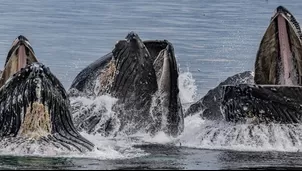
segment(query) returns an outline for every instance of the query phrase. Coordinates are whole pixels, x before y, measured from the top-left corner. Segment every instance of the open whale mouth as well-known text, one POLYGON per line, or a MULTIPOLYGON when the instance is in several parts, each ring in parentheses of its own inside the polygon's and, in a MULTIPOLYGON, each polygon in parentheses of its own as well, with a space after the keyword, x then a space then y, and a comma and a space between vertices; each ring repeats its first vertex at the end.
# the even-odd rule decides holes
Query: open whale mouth
POLYGON ((37 57, 36 59, 35 54, 33 48, 32 48, 30 43, 27 38, 21 35, 17 37, 13 43, 11 48, 9 52, 8 53, 5 65, 11 60, 16 60, 12 58, 17 58, 16 63, 17 61, 17 71, 18 71, 22 68, 23 68, 28 64, 30 64, 34 62, 38 62, 37 57))
POLYGON ((95 130, 96 124, 100 124, 101 117, 95 117, 100 115, 99 110, 96 114, 76 116, 75 121, 82 128, 87 130, 88 132, 95 131, 100 133, 104 131, 105 135, 113 130, 128 134, 132 134, 140 130, 143 130, 154 135, 156 133, 162 130, 167 134, 175 137, 181 134, 184 126, 182 108, 179 97, 178 76, 179 75, 173 45, 166 40, 154 40, 142 41, 138 35, 132 31, 122 40, 117 41, 114 48, 111 52, 92 63, 78 74, 72 84, 70 89, 77 97, 80 92, 90 96, 101 95, 109 93, 113 97, 118 99, 112 108, 116 115, 119 121, 119 125, 112 125, 111 118, 102 129, 95 130), (111 129, 116 126, 119 129, 111 129))
POLYGON ((291 85, 301 85, 302 63, 301 31, 298 23, 294 17, 285 7, 279 6, 276 10, 266 31, 260 44, 255 64, 255 84, 268 84, 291 85))
POLYGON ((73 124, 70 111, 70 103, 66 92, 63 86, 60 82, 50 71, 47 67, 40 63, 33 63, 26 66, 9 78, 5 84, 0 89, 0 137, 16 137, 27 138, 53 144, 55 146, 64 149, 75 151, 83 151, 92 150, 93 144, 80 135, 76 130, 73 124))
POLYGON ((92 150, 93 144, 80 135, 76 130, 73 124, 70 111, 70 103, 66 92, 60 81, 50 72, 49 68, 45 67, 43 64, 39 63, 29 42, 28 39, 21 35, 14 41, 6 59, 4 71, 2 73, 0 83, 0 138, 16 138, 21 139, 25 142, 32 142, 27 140, 41 141, 45 143, 49 143, 61 149, 65 149, 75 151, 83 151, 92 150))
MULTIPOLYGON (((165 40, 148 40, 143 42, 144 43, 149 52, 153 62, 153 66, 155 71, 157 80, 158 90, 154 97, 156 102, 151 111, 153 118, 159 117, 162 119, 154 119, 160 122, 161 126, 163 130, 166 134, 171 136, 176 137, 182 133, 184 127, 183 118, 182 107, 179 96, 178 77, 179 73, 176 61, 173 45, 169 41, 165 40), (162 110, 158 110, 158 106, 160 106, 162 110)), ((155 127, 158 127, 155 123, 155 127)))
POLYGON ((121 116, 128 119, 122 119, 120 130, 122 130, 129 122, 137 130, 141 128, 146 129, 151 132, 155 132, 162 128, 164 132, 175 137, 179 135, 183 130, 183 115, 179 97, 178 80, 178 70, 174 53, 174 49, 172 44, 166 40, 156 40, 142 41, 136 32, 130 32, 124 39, 117 42, 112 52, 112 57, 115 68, 114 79, 112 83, 111 92, 113 96, 119 98, 119 102, 123 104, 124 109, 132 111, 140 111, 138 112, 133 112, 132 116, 121 116), (156 103, 156 107, 152 106, 156 103))
POLYGON ((228 85, 224 87, 224 94, 221 108, 225 118, 227 121, 249 123, 284 123, 288 124, 297 123, 301 123, 302 119, 302 100, 300 97, 302 90, 301 84, 302 64, 302 56, 301 33, 300 26, 292 14, 288 10, 281 6, 279 6, 276 10, 266 31, 262 39, 257 55, 255 65, 255 75, 254 80, 256 85, 243 84, 237 85, 228 85))
POLYGON ((21 35, 15 39, 9 52, 8 53, 5 63, 4 70, 1 76, 0 83, 0 87, 4 84, 7 79, 15 73, 19 71, 27 65, 38 61, 35 55, 33 48, 32 48, 30 43, 27 38, 21 35))

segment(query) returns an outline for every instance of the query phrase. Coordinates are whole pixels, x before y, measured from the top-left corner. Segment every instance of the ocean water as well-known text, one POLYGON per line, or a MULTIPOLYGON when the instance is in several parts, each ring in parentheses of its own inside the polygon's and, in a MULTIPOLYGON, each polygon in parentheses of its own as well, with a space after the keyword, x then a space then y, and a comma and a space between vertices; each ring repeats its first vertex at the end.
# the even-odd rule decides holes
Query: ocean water
MULTIPOLYGON (((302 21, 302 11, 300 7, 301 2, 297 0, 257 0, 201 1, 197 0, 161 1, 155 2, 134 0, 126 1, 119 0, 113 1, 105 0, 101 1, 93 0, 82 1, 78 0, 28 1, 17 0, 13 1, 2 0, 0 7, 0 66, 3 66, 12 41, 21 34, 28 38, 41 62, 48 66, 68 90, 72 81, 79 72, 89 64, 112 50, 117 40, 124 39, 128 32, 135 31, 144 40, 167 39, 174 45, 175 51, 181 74, 179 79, 181 100, 185 107, 199 99, 226 78, 237 73, 248 70, 253 70, 256 53, 262 37, 277 6, 282 5, 288 9, 296 18, 298 22, 302 21)), ((43 152, 34 150, 29 154, 25 153, 24 149, 11 146, 0 149, 0 169, 158 169, 202 169, 293 168, 302 168, 302 125, 236 125, 212 122, 200 119, 197 114, 185 119, 185 132, 177 138, 172 139, 160 133, 154 137, 142 134, 125 137, 105 138, 98 135, 90 135, 83 132, 80 133, 99 147, 92 152, 84 154, 55 153, 50 149, 43 152)), ((99 102, 89 102, 110 107, 113 99, 104 96, 99 102)))

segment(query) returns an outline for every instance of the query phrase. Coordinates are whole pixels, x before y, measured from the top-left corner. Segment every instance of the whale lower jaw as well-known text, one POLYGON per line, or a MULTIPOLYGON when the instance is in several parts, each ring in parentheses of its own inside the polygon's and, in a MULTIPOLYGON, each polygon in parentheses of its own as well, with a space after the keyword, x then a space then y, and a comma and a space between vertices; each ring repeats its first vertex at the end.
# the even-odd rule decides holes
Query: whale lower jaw
POLYGON ((93 144, 79 134, 74 127, 70 111, 70 102, 63 86, 55 76, 50 71, 47 67, 40 63, 34 63, 29 65, 9 78, 0 90, 0 137, 3 139, 7 138, 28 139, 37 142, 41 141, 50 143, 58 147, 60 146, 69 150, 84 151, 89 151, 93 149, 93 144))
POLYGON ((257 85, 239 84, 241 85, 229 86, 225 86, 224 89, 223 101, 222 102, 221 109, 226 121, 238 123, 252 123, 256 124, 263 123, 274 123, 287 124, 300 123, 302 118, 302 86, 262 85, 257 85))

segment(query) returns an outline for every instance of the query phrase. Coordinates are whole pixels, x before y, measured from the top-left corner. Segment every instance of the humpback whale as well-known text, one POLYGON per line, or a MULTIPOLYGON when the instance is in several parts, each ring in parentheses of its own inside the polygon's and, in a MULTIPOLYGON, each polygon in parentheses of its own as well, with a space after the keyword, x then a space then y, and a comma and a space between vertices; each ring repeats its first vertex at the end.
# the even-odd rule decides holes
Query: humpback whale
MULTIPOLYGON (((118 127, 118 132, 123 132, 127 134, 132 134, 138 131, 144 131, 153 134, 159 131, 163 131, 167 134, 176 137, 183 131, 183 114, 179 96, 178 79, 178 69, 172 43, 166 40, 152 40, 142 41, 136 32, 130 32, 125 38, 125 40, 119 40, 112 51, 94 62, 81 71, 72 82, 69 91, 71 97, 83 96, 88 97, 97 97, 105 94, 109 94, 113 97, 118 99, 116 103, 112 108, 116 114, 116 118, 109 118, 97 131, 96 125, 101 122, 102 110, 95 113, 84 113, 74 118, 78 129, 83 129, 90 133, 96 131, 105 135, 111 135, 110 131, 114 129, 113 127, 118 127)), ((80 107, 73 107, 74 111, 80 107)))
POLYGON ((31 45, 26 37, 20 35, 15 39, 7 56, 3 72, 1 76, 0 101, 0 141, 4 141, 8 140, 11 142, 15 140, 18 142, 37 142, 43 144, 47 143, 60 149, 83 152, 92 150, 94 145, 78 133, 74 127, 70 111, 70 102, 67 94, 62 84, 50 70, 50 69, 38 61, 31 45))
POLYGON ((251 71, 244 71, 246 72, 239 73, 229 77, 218 85, 218 86, 208 91, 206 95, 204 95, 201 99, 189 106, 189 107, 184 113, 185 117, 196 114, 200 114, 201 117, 208 120, 221 120, 225 119, 221 111, 221 104, 223 99, 224 91, 224 86, 229 85, 249 84, 253 84, 254 82, 254 73, 251 71))
POLYGON ((278 6, 275 11, 260 43, 256 57, 255 64, 255 68, 254 72, 247 71, 230 77, 214 89, 209 91, 208 94, 199 101, 189 107, 185 114, 188 115, 198 112, 204 111, 201 117, 212 119, 220 119, 237 123, 301 123, 302 102, 300 96, 302 89, 301 85, 302 61, 301 29, 295 17, 283 6, 278 6))
POLYGON ((301 30, 299 24, 295 18, 287 9, 280 5, 276 10, 266 31, 260 43, 255 63, 255 76, 254 78, 255 84, 245 84, 234 86, 225 86, 224 94, 222 104, 222 110, 224 113, 227 121, 238 122, 265 123, 300 123, 302 118, 301 112, 302 100, 300 97, 302 90, 301 83, 302 85, 302 57, 301 30))

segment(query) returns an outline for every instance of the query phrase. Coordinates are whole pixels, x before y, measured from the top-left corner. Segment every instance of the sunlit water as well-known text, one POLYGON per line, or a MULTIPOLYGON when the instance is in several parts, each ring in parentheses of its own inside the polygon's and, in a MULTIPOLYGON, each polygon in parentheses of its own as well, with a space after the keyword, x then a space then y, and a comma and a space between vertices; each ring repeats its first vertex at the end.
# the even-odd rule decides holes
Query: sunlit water
MULTIPOLYGON (((229 76, 247 70, 253 70, 255 57, 258 46, 275 8, 280 5, 284 5, 287 9, 293 13, 298 21, 302 21, 302 12, 299 6, 300 1, 296 0, 288 1, 251 0, 211 1, 186 0, 158 2, 142 1, 102 1, 56 0, 52 1, 2 1, 0 8, 1 36, 0 47, 0 65, 4 65, 6 55, 14 38, 21 34, 25 35, 30 41, 40 61, 49 67, 67 89, 76 75, 85 67, 96 59, 112 50, 116 41, 124 38, 130 30, 137 32, 143 40, 152 39, 166 39, 173 43, 181 74, 179 78, 181 100, 185 108, 205 94, 209 89, 213 88, 229 76)), ((229 123, 218 123, 201 119, 197 114, 185 119, 185 129, 182 135, 177 138, 171 138, 162 133, 157 134, 154 138, 142 133, 131 136, 103 137, 97 134, 93 135, 81 132, 82 135, 94 143, 97 147, 90 153, 69 153, 65 151, 57 151, 50 147, 31 145, 27 147, 16 144, 5 145, 0 151, 0 168, 19 169, 37 168, 48 169, 178 169, 217 169, 240 168, 281 168, 301 167, 302 133, 302 125, 233 125, 229 123)), ((99 107, 105 107, 108 111, 108 115, 112 114, 109 110, 116 100, 106 95, 97 99, 71 99, 72 103, 81 102, 87 105, 95 104, 99 107)))

